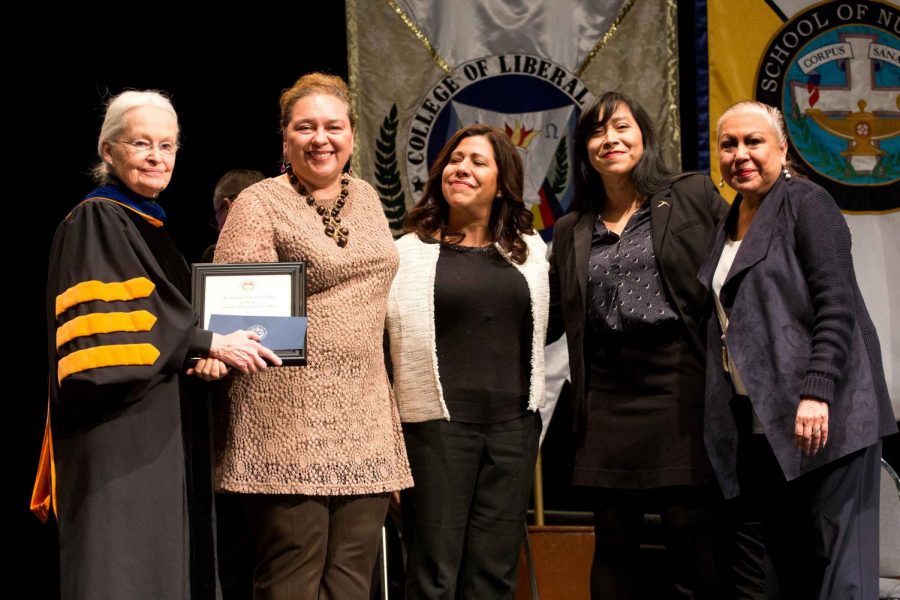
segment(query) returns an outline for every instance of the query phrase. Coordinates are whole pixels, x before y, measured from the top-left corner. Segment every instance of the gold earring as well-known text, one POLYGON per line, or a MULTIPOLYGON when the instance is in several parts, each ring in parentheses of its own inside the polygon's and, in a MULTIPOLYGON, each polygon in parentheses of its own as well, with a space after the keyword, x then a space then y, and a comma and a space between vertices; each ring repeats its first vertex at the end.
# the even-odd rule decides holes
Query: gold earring
POLYGON ((720 177, 720 179, 718 183, 718 187, 721 188, 723 188, 725 184, 724 182, 724 178, 722 177, 720 177))

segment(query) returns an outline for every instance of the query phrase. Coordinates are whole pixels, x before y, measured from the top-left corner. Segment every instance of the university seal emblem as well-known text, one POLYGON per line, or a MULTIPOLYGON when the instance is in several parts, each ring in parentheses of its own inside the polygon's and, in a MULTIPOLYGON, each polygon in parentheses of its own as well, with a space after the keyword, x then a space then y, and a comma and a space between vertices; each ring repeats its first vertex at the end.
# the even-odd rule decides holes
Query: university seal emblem
POLYGON ((377 145, 376 160, 377 187, 393 230, 399 229, 407 202, 403 195, 398 165, 402 160, 412 195, 411 204, 420 198, 427 180, 429 169, 441 148, 458 129, 476 122, 493 126, 507 133, 519 151, 525 168, 524 200, 534 215, 535 228, 548 240, 556 220, 569 209, 573 193, 572 158, 572 138, 576 121, 583 107, 592 97, 590 91, 574 74, 546 59, 524 54, 504 54, 470 61, 462 64, 435 83, 419 101, 408 131, 406 148, 397 148, 396 141, 398 125, 396 105, 383 121, 377 145))
POLYGON ((900 12, 895 5, 874 1, 861 2, 831 1, 814 5, 794 16, 774 36, 763 55, 756 78, 756 96, 758 100, 780 108, 785 116, 792 158, 799 160, 809 176, 827 189, 844 211, 880 212, 900 209, 900 36, 900 12))

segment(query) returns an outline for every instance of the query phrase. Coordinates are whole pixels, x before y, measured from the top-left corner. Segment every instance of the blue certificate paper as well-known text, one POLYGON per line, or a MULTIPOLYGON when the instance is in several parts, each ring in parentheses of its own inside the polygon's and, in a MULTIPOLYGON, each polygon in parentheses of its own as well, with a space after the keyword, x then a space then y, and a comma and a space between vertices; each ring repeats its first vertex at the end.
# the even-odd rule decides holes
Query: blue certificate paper
POLYGON ((233 332, 238 329, 251 331, 260 336, 260 343, 272 350, 301 350, 305 348, 307 325, 307 317, 284 317, 262 316, 230 315, 212 314, 210 318, 209 327, 211 331, 225 335, 233 332))

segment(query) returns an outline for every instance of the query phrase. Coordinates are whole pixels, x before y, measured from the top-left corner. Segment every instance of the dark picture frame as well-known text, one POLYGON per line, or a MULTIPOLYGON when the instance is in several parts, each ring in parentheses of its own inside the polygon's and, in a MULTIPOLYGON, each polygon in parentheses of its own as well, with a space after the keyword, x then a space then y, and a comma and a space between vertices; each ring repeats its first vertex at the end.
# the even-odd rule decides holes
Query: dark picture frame
MULTIPOLYGON (((192 304, 201 321, 201 327, 208 328, 208 320, 207 309, 214 305, 217 314, 287 317, 306 317, 306 262, 279 262, 277 263, 193 263, 192 268, 192 304), (289 282, 277 281, 278 293, 290 293, 290 298, 280 297, 275 299, 278 307, 277 314, 273 314, 271 306, 255 306, 252 289, 263 283, 272 283, 274 278, 280 279, 287 277, 289 282), (229 302, 218 296, 223 286, 219 285, 210 285, 210 281, 216 278, 227 278, 215 283, 230 286, 232 281, 241 286, 242 290, 248 291, 247 298, 242 298, 239 307, 228 308, 229 302), (216 293, 215 299, 209 296, 216 293)), ((306 338, 302 348, 274 351, 282 360, 283 365, 305 365, 307 360, 306 338)))

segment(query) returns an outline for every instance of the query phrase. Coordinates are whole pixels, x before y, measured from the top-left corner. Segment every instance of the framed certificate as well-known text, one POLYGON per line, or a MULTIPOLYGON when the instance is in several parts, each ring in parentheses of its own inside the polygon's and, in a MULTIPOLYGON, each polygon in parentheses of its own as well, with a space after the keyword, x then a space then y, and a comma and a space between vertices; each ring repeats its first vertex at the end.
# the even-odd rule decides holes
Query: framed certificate
POLYGON ((192 296, 194 308, 200 317, 202 327, 224 335, 238 329, 250 329, 260 335, 262 344, 275 351, 286 365, 306 365, 306 265, 302 262, 274 263, 198 263, 192 265, 192 296))

